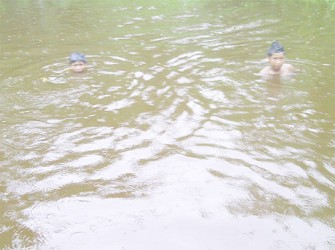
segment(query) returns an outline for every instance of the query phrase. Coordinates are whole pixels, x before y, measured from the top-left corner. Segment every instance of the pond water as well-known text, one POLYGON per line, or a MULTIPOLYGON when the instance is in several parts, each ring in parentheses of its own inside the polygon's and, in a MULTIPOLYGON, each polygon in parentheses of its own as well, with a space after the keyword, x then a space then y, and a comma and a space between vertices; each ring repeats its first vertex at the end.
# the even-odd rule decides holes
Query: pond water
POLYGON ((325 4, 302 1, 181 0, 161 1, 86 1, 64 0, 60 1, 2 0, 0 4, 0 100, 1 106, 0 141, 0 249, 77 249, 150 250, 295 249, 335 249, 335 90, 334 77, 335 11, 325 4), (265 80, 256 75, 266 64, 266 51, 273 40, 279 40, 286 48, 287 61, 295 66, 299 72, 293 78, 265 80), (87 55, 89 68, 86 73, 76 74, 66 71, 68 54, 79 50, 87 55))

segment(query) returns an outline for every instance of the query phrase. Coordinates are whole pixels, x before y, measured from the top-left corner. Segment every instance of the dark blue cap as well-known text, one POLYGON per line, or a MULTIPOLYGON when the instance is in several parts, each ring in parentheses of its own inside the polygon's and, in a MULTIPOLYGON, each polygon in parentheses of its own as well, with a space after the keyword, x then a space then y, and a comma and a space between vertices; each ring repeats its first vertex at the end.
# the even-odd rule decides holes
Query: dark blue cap
POLYGON ((82 62, 86 63, 86 58, 84 54, 76 52, 75 52, 71 54, 70 53, 69 60, 70 64, 74 63, 75 62, 82 62))
POLYGON ((279 42, 275 41, 274 41, 268 50, 268 56, 272 56, 272 54, 276 53, 280 53, 284 52, 284 48, 283 47, 279 42))

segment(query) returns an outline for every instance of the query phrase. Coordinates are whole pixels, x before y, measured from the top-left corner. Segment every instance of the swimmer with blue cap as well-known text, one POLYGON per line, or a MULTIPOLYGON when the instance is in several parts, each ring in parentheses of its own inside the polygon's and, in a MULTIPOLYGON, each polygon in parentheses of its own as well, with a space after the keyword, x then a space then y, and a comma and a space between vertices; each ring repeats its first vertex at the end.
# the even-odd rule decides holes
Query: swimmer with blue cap
POLYGON ((80 73, 85 71, 87 67, 87 63, 85 55, 81 53, 75 52, 71 54, 70 53, 69 60, 71 72, 72 71, 76 73, 80 73))
POLYGON ((279 42, 275 41, 274 41, 268 50, 267 54, 268 58, 269 66, 268 66, 261 70, 260 75, 265 76, 277 76, 275 75, 282 76, 288 76, 293 74, 295 70, 293 66, 290 64, 286 64, 285 61, 285 52, 283 47, 279 42))

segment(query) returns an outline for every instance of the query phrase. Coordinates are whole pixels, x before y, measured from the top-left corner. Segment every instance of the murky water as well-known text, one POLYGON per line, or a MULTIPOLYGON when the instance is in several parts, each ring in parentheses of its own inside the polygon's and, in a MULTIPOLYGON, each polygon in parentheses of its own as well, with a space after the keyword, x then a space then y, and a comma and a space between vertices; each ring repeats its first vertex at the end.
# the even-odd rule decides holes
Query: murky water
POLYGON ((0 100, 1 106, 0 143, 0 249, 76 249, 159 250, 284 249, 335 249, 335 108, 334 60, 335 50, 334 11, 322 4, 314 4, 301 1, 185 1, 181 0, 163 1, 24 1, 2 0, 0 4, 0 100), (257 74, 266 64, 264 60, 268 46, 275 38, 284 44, 288 59, 300 72, 292 79, 261 80, 257 74), (90 68, 86 73, 77 75, 63 70, 68 66, 67 57, 73 50, 87 54, 90 68))

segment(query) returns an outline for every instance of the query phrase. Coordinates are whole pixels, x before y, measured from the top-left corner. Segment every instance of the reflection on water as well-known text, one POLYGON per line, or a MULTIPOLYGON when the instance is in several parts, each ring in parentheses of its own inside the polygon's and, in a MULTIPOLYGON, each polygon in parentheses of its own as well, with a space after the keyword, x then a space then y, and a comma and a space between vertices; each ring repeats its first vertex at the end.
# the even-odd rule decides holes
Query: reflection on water
POLYGON ((79 2, 67 0, 58 3, 2 1, 0 7, 1 31, 0 56, 1 103, 0 247, 6 249, 93 249, 251 249, 329 249, 335 247, 334 195, 335 129, 334 100, 334 47, 322 48, 334 42, 331 11, 322 5, 309 5, 298 1, 290 4, 258 1, 249 4, 233 1, 172 1, 168 3, 148 2, 79 2), (256 75, 264 65, 263 60, 268 46, 275 38, 283 41, 289 62, 300 70, 294 78, 263 80, 256 75), (67 57, 73 50, 85 52, 89 63, 89 70, 82 74, 74 74, 65 70, 68 66, 67 57))

